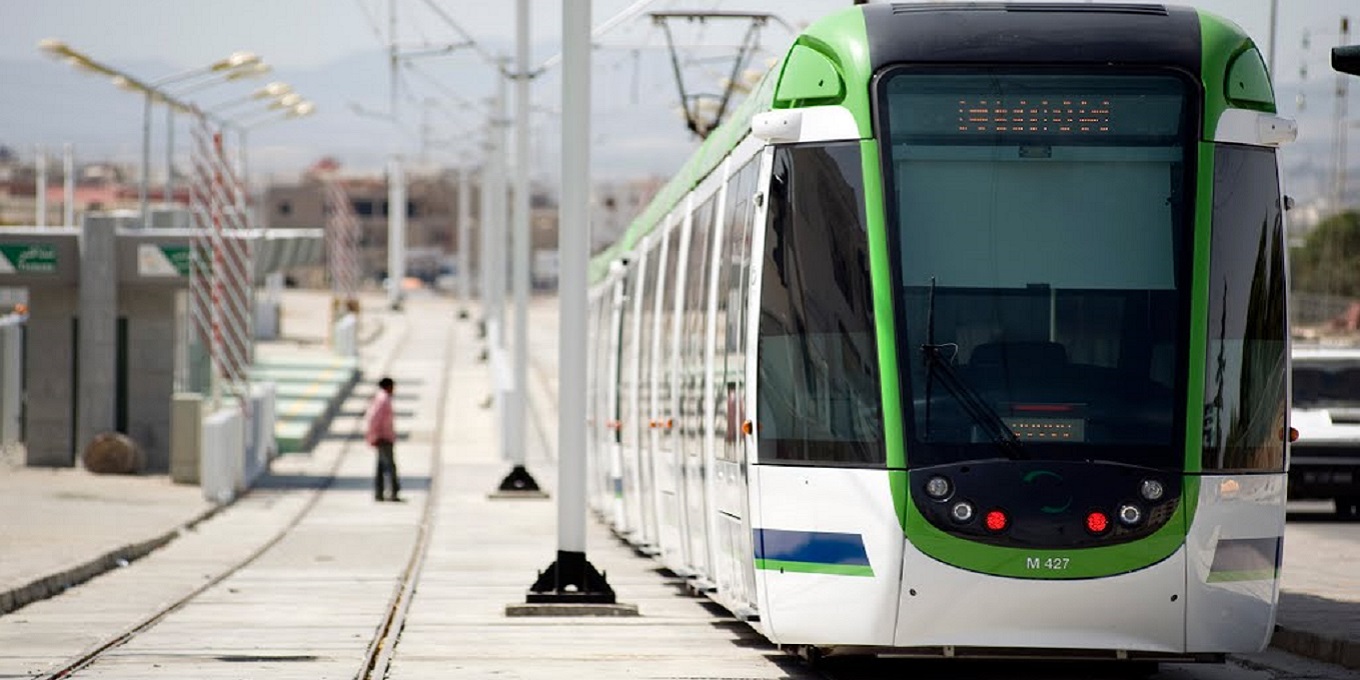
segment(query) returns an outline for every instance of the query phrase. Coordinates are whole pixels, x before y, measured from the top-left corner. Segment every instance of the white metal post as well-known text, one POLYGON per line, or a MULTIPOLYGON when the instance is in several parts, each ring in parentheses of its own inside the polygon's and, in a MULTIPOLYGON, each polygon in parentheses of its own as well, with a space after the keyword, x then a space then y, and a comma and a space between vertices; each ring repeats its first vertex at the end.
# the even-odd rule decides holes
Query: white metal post
POLYGON ((148 201, 149 187, 149 169, 151 150, 151 140, 150 136, 153 98, 152 90, 147 90, 145 94, 142 139, 142 156, 139 185, 139 208, 141 215, 142 226, 145 228, 150 226, 150 217, 148 201))
POLYGON ((479 289, 480 319, 484 337, 488 332, 492 313, 491 309, 492 301, 491 292, 493 279, 491 242, 492 238, 491 217, 491 179, 493 159, 495 152, 493 135, 496 124, 492 120, 488 125, 488 137, 482 146, 485 152, 479 174, 479 194, 478 247, 479 251, 478 264, 480 284, 479 289))
POLYGON ((585 455, 586 347, 588 307, 586 275, 589 243, 590 109, 591 78, 590 63, 590 2, 563 0, 563 43, 562 108, 563 114, 562 197, 559 209, 560 295, 559 400, 559 551, 585 552, 586 487, 586 464, 585 455))
MULTIPOLYGON (((490 221, 487 225, 487 232, 491 245, 491 258, 490 265, 493 279, 490 292, 492 301, 491 316, 492 325, 499 329, 504 330, 504 314, 506 278, 507 222, 506 199, 506 141, 505 137, 506 115, 506 90, 504 78, 498 78, 497 94, 493 104, 492 140, 490 184, 491 203, 490 208, 490 221)), ((503 343, 497 342, 493 347, 493 353, 503 351, 503 343)))
POLYGON ((47 205, 47 158, 45 146, 37 145, 35 156, 35 213, 35 225, 39 227, 46 227, 47 205))
POLYGON ((458 170, 457 209, 458 275, 458 294, 461 308, 459 314, 460 318, 466 318, 468 305, 471 295, 471 261, 469 249, 471 243, 470 180, 471 169, 466 166, 458 170))
POLYGON ((175 125, 174 120, 174 105, 166 104, 166 124, 167 128, 166 141, 166 173, 163 188, 162 203, 173 203, 173 176, 174 132, 175 125))
MULTIPOLYGON (((637 614, 636 606, 619 604, 604 575, 592 566, 586 557, 586 412, 587 316, 588 312, 587 267, 589 237, 590 37, 590 0, 563 0, 562 148, 559 250, 561 256, 559 286, 560 321, 559 384, 558 548, 555 562, 532 584, 526 598, 531 608, 538 603, 584 605, 580 614, 637 614)), ((549 613, 530 609, 529 614, 549 613)))
POLYGON ((401 157, 395 156, 389 161, 388 182, 388 297, 390 306, 394 309, 400 308, 402 300, 402 283, 405 277, 406 193, 405 179, 401 157))
POLYGON ((526 432, 525 405, 527 386, 527 354, 528 332, 527 314, 529 279, 530 224, 529 169, 529 5, 528 0, 517 0, 517 57, 515 83, 515 172, 513 192, 512 273, 515 320, 513 364, 514 386, 510 396, 506 418, 517 426, 506 428, 511 438, 507 446, 513 466, 524 468, 526 461, 526 432))
POLYGON ((74 227, 75 194, 74 157, 73 147, 72 143, 65 143, 63 149, 63 225, 67 227, 74 227))

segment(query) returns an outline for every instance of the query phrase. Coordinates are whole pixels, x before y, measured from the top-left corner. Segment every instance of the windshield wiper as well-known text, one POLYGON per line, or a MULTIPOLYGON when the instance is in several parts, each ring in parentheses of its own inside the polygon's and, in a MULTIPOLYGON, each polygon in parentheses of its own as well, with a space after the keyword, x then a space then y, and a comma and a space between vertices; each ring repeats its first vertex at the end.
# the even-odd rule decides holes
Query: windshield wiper
POLYGON ((925 380, 925 419, 926 439, 929 439, 931 404, 931 388, 938 368, 940 382, 955 398, 973 421, 1009 459, 1018 460, 1026 457, 1022 443, 995 410, 964 381, 945 357, 943 350, 949 346, 957 350, 957 344, 935 344, 934 339, 934 308, 935 280, 932 276, 928 303, 927 342, 921 346, 926 371, 925 380))

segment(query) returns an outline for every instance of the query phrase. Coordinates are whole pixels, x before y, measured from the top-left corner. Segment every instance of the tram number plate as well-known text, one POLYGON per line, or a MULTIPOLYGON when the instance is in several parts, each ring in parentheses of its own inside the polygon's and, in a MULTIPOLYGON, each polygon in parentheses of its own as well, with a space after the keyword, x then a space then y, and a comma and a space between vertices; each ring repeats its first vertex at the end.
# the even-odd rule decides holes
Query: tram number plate
POLYGON ((1026 569, 1031 570, 1062 571, 1068 569, 1070 562, 1070 558, 1062 557, 1051 557, 1047 558, 1031 557, 1026 557, 1026 569))

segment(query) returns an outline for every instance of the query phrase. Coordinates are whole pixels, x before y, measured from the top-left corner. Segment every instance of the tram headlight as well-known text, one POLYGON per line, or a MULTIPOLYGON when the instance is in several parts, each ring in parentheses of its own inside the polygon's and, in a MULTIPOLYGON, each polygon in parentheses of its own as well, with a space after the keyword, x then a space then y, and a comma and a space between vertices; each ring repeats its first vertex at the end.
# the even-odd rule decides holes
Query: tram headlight
POLYGON ((1118 511, 1118 517, 1121 523, 1127 526, 1133 526, 1139 524, 1143 518, 1143 511, 1137 505, 1131 504, 1122 504, 1118 511))
POLYGON ((950 510, 951 519, 959 523, 966 523, 972 520, 975 514, 975 510, 972 504, 966 501, 959 501, 952 506, 950 510))
POLYGON ((948 479, 942 476, 933 476, 927 482, 925 486, 925 490, 928 496, 936 500, 944 500, 951 494, 952 486, 948 479))
POLYGON ((1149 501, 1156 501, 1162 498, 1165 492, 1163 484, 1155 479, 1146 479, 1141 482, 1140 491, 1143 498, 1149 501))

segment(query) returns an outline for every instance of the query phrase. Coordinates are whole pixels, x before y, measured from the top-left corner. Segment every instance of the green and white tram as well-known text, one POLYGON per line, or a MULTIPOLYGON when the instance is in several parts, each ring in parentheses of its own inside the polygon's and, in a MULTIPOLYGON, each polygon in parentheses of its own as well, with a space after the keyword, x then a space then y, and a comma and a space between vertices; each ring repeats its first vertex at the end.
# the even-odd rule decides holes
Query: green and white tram
POLYGON ((1197 660, 1262 649, 1273 631, 1283 533, 1289 408, 1284 215, 1276 147, 1294 138, 1294 124, 1276 116, 1271 82, 1258 49, 1239 27, 1203 11, 1158 5, 966 3, 857 6, 830 16, 806 29, 731 120, 711 136, 619 241, 593 262, 591 434, 594 506, 617 532, 780 644, 834 651, 1197 660))

